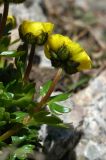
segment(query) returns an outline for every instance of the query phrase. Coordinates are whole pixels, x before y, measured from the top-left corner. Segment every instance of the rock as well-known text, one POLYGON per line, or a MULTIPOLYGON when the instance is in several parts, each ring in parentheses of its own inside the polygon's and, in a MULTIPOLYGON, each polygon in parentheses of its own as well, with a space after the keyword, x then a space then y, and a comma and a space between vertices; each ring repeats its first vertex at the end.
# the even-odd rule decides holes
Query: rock
POLYGON ((47 160, 66 160, 62 157, 67 157, 67 160, 75 160, 73 159, 68 159, 68 152, 70 153, 70 156, 73 154, 74 150, 80 139, 82 135, 82 132, 75 129, 74 129, 73 125, 72 127, 71 125, 69 129, 59 128, 57 128, 49 126, 43 125, 41 128, 40 132, 39 133, 40 138, 43 143, 44 151, 46 159, 47 160))
MULTIPOLYGON (((76 149, 77 157, 83 157, 84 160, 87 158, 87 160, 105 160, 106 158, 106 140, 105 142, 106 136, 106 94, 106 71, 103 71, 99 76, 92 80, 91 81, 88 87, 72 97, 72 99, 75 105, 79 107, 83 107, 83 111, 84 115, 83 124, 82 128, 83 128, 84 135, 81 140, 79 144, 76 149)), ((77 159, 80 160, 80 158, 77 159)))
POLYGON ((10 13, 11 13, 15 16, 17 17, 18 26, 23 20, 27 20, 31 19, 29 20, 42 21, 47 21, 47 20, 42 11, 40 4, 42 0, 35 0, 37 1, 31 0, 26 0, 24 3, 16 5, 12 4, 10 6, 10 13))
POLYGON ((96 160, 100 158, 101 156, 101 150, 97 143, 93 142, 94 141, 89 141, 86 147, 85 154, 84 152, 85 157, 89 159, 90 160, 96 160))

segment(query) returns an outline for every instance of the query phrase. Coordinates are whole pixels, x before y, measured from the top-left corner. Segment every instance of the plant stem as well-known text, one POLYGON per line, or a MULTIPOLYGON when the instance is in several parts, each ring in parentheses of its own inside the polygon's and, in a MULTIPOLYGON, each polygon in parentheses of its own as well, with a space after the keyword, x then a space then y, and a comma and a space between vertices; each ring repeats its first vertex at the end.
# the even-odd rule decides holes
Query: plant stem
POLYGON ((50 96, 54 90, 55 87, 61 76, 62 72, 62 68, 59 68, 54 78, 50 87, 48 91, 44 97, 42 97, 41 101, 40 101, 34 110, 36 112, 38 112, 45 104, 48 100, 50 96))
POLYGON ((2 135, 0 137, 0 141, 3 141, 7 139, 11 136, 18 132, 22 127, 22 125, 18 125, 14 127, 6 132, 2 135))
POLYGON ((34 43, 31 47, 31 51, 30 52, 28 64, 24 75, 24 81, 28 81, 29 76, 32 66, 34 54, 35 53, 35 49, 36 45, 34 43))
POLYGON ((0 40, 2 38, 5 27, 8 14, 9 6, 9 2, 4 2, 4 9, 2 18, 0 26, 0 40))

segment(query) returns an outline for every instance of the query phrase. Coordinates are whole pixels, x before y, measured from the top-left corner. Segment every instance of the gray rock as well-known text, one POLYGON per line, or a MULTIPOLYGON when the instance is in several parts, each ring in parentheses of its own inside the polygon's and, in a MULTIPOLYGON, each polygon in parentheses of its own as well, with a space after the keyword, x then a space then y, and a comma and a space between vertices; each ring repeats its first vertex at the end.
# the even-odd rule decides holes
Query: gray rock
MULTIPOLYGON (((72 155, 76 146, 78 143, 81 137, 82 133, 83 132, 79 131, 78 130, 73 128, 73 126, 69 126, 71 127, 68 129, 61 128, 57 128, 49 126, 43 125, 41 128, 41 129, 39 133, 40 139, 42 140, 44 148, 44 152, 46 157, 46 160, 66 160, 62 158, 65 156, 65 159, 67 156, 69 151, 70 155, 72 155)), ((68 158, 66 159, 68 160, 68 158)), ((71 160, 70 158, 69 160, 71 160)))
MULTIPOLYGON (((83 157, 83 159, 92 160, 105 160, 106 158, 106 77, 106 71, 103 71, 98 77, 91 81, 88 87, 80 92, 74 96, 72 98, 75 104, 76 105, 80 107, 82 106, 83 108, 84 113, 83 126, 82 125, 83 129, 84 135, 82 139, 76 149, 77 155, 77 157, 83 157)), ((80 160, 79 158, 78 160, 80 160)))
POLYGON ((96 160, 101 157, 101 150, 99 145, 98 147, 98 144, 92 141, 89 141, 86 147, 85 154, 84 152, 85 157, 89 159, 90 160, 96 160))
POLYGON ((18 24, 19 24, 24 20, 28 20, 43 21, 47 21, 47 20, 42 11, 40 4, 42 0, 35 0, 37 1, 31 0, 26 0, 26 2, 21 4, 16 5, 12 4, 10 6, 10 13, 11 13, 18 18, 17 19, 18 24))

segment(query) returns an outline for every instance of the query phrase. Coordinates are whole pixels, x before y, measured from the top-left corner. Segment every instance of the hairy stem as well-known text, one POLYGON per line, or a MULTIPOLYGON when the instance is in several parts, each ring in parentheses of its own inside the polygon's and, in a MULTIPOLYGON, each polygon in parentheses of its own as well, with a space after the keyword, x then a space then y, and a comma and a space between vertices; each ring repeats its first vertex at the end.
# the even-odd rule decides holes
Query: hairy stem
POLYGON ((30 52, 28 64, 24 75, 24 81, 28 81, 29 76, 32 66, 34 54, 35 53, 35 49, 36 45, 34 43, 31 47, 31 51, 30 52))
POLYGON ((2 18, 0 26, 0 40, 2 38, 5 27, 8 14, 9 6, 9 2, 4 2, 4 9, 2 18))

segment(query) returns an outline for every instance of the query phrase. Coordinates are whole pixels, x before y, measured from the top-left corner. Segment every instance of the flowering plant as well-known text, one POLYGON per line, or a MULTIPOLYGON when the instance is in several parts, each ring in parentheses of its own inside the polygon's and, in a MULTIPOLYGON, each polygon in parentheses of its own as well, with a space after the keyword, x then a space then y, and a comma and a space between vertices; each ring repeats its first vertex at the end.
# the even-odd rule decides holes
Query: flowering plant
POLYGON ((38 135, 37 131, 38 131, 37 127, 44 124, 55 126, 68 127, 63 122, 58 116, 58 114, 66 113, 71 110, 67 107, 57 104, 57 102, 66 100, 70 95, 69 93, 64 93, 57 96, 53 96, 51 95, 54 89, 62 74, 63 70, 69 74, 73 74, 77 72, 82 70, 91 68, 91 62, 90 58, 83 48, 78 44, 74 42, 68 37, 58 34, 52 34, 54 26, 54 24, 47 22, 42 22, 24 21, 20 24, 19 29, 19 36, 21 43, 15 51, 8 49, 11 42, 11 31, 16 25, 16 19, 13 17, 8 15, 9 4, 12 2, 15 3, 20 3, 25 0, 1 0, 0 2, 4 4, 4 11, 2 15, 0 26, 0 148, 11 146, 18 146, 18 149, 15 148, 13 152, 9 154, 8 160, 16 160, 14 159, 24 160, 28 159, 28 154, 33 152, 33 150, 36 150, 36 146, 39 142, 38 135), (53 80, 54 81, 49 81, 41 87, 39 97, 36 97, 35 83, 29 82, 29 75, 32 67, 32 63, 35 52, 35 49, 40 45, 44 45, 44 53, 47 58, 51 61, 52 66, 57 67, 57 72, 53 80), (11 64, 6 63, 9 57, 13 58, 14 62, 11 64), (29 56, 28 63, 27 60, 28 54, 29 56), (40 99, 40 101, 37 100, 40 99))

